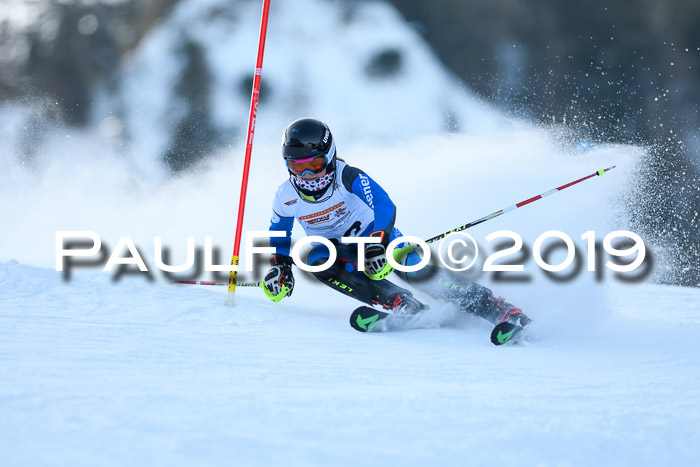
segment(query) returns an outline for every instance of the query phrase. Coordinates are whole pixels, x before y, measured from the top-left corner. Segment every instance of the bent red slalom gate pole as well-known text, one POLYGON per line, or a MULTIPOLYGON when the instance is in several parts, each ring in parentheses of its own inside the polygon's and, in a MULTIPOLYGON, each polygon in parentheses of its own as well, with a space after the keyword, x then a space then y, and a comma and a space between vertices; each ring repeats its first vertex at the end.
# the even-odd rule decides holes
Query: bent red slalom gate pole
POLYGON ((429 244, 440 240, 453 233, 462 231, 494 218, 543 198, 548 196, 596 176, 603 176, 605 172, 609 171, 615 168, 617 166, 612 166, 605 169, 599 169, 595 172, 579 179, 553 189, 515 204, 468 223, 464 225, 426 240, 424 241, 429 244))
POLYGON ((257 111, 264 52, 269 10, 270 0, 263 0, 263 4, 255 72, 254 77, 252 91, 248 125, 246 134, 247 136, 245 157, 240 196, 235 238, 231 263, 236 268, 230 273, 227 296, 225 303, 228 306, 234 306, 236 283, 238 273, 239 257, 248 181, 257 111))

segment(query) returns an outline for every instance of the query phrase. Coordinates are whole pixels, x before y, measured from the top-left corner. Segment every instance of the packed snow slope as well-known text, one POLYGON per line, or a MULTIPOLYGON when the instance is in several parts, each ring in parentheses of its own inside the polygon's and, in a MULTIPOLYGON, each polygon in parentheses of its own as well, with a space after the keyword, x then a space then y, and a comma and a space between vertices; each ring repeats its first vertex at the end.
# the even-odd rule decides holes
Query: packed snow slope
MULTIPOLYGON (((435 310, 432 328, 389 334, 359 334, 349 327, 348 316, 357 303, 330 290, 296 269, 297 285, 292 296, 274 305, 256 288, 239 288, 236 308, 224 307, 224 287, 170 286, 154 265, 154 237, 161 236, 174 265, 184 262, 188 236, 201 247, 210 236, 224 265, 233 245, 243 150, 240 140, 217 152, 195 170, 169 178, 158 160, 166 143, 178 61, 172 43, 186 30, 203 44, 213 68, 215 113, 222 128, 245 119, 247 104, 230 92, 255 60, 238 60, 234 50, 251 50, 259 12, 258 2, 240 2, 236 15, 209 15, 222 1, 184 2, 145 40, 124 70, 121 123, 109 116, 110 98, 97 95, 94 126, 82 132, 57 127, 43 132, 33 163, 16 157, 25 108, 2 108, 0 129, 8 142, 0 150, 0 465, 494 465, 656 465, 693 463, 700 453, 700 398, 698 290, 654 285, 645 276, 624 283, 600 262, 598 275, 584 268, 562 283, 543 275, 529 252, 506 258, 524 264, 526 281, 497 281, 492 274, 473 274, 535 319, 525 345, 500 349, 489 342, 490 325, 473 318, 454 328, 438 328, 441 316, 455 311, 420 294, 435 310), (90 230, 101 236, 104 253, 111 254, 121 237, 131 237, 152 273, 117 275, 94 265, 74 268, 70 280, 55 271, 56 231, 90 230), (116 139, 119 128, 128 129, 131 140, 116 139)), ((244 230, 267 230, 275 188, 288 177, 279 152, 279 138, 287 122, 308 114, 330 123, 342 158, 367 172, 385 188, 397 206, 397 226, 406 234, 427 238, 614 164, 617 169, 468 230, 482 247, 477 269, 496 248, 485 236, 499 230, 516 231, 530 248, 541 233, 556 229, 572 237, 584 266, 587 253, 581 234, 593 230, 600 241, 611 231, 628 229, 636 210, 630 196, 643 148, 601 145, 582 152, 572 134, 509 121, 469 95, 442 69, 418 36, 381 2, 358 2, 351 15, 330 1, 283 2, 272 16, 265 70, 276 93, 259 108, 244 230), (384 82, 360 74, 372 53, 403 44, 404 74, 384 82)), ((243 259, 242 279, 258 280, 267 267, 243 259)), ((663 259, 652 254, 654 271, 664 267, 663 259)), ((560 249, 549 262, 562 261, 560 249)))
MULTIPOLYGON (((253 290, 241 290, 237 309, 222 306, 223 294, 202 288, 158 286, 131 279, 115 286, 105 276, 84 274, 65 285, 55 272, 10 262, 1 265, 0 392, 0 461, 4 465, 489 465, 693 465, 700 444, 698 343, 700 290, 641 284, 613 289, 608 303, 614 312, 604 319, 592 319, 597 310, 576 310, 571 319, 525 346, 500 348, 488 342, 489 325, 476 321, 461 329, 431 329, 379 335, 356 333, 346 321, 352 302, 341 298, 332 299, 303 284, 291 299, 274 306, 253 290)), ((565 302, 560 309, 563 314, 576 303, 565 302)), ((551 316, 537 315, 542 324, 551 316)))

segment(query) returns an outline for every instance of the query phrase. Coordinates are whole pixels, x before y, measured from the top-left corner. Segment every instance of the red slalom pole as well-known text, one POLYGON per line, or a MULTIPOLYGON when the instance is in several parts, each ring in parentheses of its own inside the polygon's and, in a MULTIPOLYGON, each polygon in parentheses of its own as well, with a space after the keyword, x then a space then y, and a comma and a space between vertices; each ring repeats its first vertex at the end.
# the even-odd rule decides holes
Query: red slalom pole
POLYGON ((227 297, 225 302, 227 306, 234 306, 236 283, 238 273, 239 257, 248 181, 257 111, 262 69, 270 0, 263 0, 263 5, 259 38, 257 58, 252 91, 248 125, 246 134, 247 136, 245 158, 239 203, 238 216, 231 265, 235 267, 230 273, 227 297))
POLYGON ((579 179, 558 187, 505 208, 456 228, 452 230, 426 240, 424 241, 429 244, 440 240, 453 233, 462 231, 486 221, 504 214, 508 212, 526 205, 562 190, 596 176, 603 176, 605 172, 613 169, 617 166, 612 166, 605 169, 599 169, 595 172, 579 179))

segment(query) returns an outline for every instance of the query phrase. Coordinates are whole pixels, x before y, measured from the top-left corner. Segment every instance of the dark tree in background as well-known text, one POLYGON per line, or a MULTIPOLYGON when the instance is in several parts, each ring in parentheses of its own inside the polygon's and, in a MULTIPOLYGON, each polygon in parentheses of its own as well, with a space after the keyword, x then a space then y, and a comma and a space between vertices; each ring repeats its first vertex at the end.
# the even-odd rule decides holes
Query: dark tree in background
POLYGON ((436 0, 429 2, 414 0, 392 0, 409 21, 414 21, 446 65, 474 90, 512 112, 547 122, 565 122, 588 130, 590 136, 600 141, 657 142, 682 134, 686 137, 699 130, 698 105, 700 98, 700 2, 690 0, 571 0, 564 2, 552 0, 436 0))
POLYGON ((0 99, 20 99, 29 97, 36 101, 43 97, 56 104, 49 117, 56 121, 82 126, 88 122, 94 83, 116 80, 121 56, 135 45, 155 20, 166 13, 177 0, 130 0, 110 2, 46 0, 37 2, 45 7, 30 26, 20 31, 12 31, 9 24, 0 23, 0 39, 7 48, 15 53, 0 57, 0 99))
POLYGON ((215 147, 220 139, 220 135, 214 124, 210 114, 209 100, 210 96, 211 76, 205 60, 204 52, 201 45, 188 38, 184 40, 180 52, 184 66, 175 90, 178 99, 178 109, 185 110, 178 120, 170 145, 163 157, 164 161, 173 173, 178 173, 192 167, 207 156, 215 147))

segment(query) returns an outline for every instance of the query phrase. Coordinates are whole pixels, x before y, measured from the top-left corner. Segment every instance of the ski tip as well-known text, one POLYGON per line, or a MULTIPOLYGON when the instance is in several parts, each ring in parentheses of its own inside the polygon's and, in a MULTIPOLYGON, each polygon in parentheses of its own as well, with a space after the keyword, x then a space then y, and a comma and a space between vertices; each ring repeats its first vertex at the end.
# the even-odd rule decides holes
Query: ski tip
POLYGON ((495 326, 491 334, 491 342, 495 345, 508 345, 517 342, 517 336, 523 328, 514 324, 507 322, 502 322, 495 326))
POLYGON ((380 318, 381 312, 370 307, 366 306, 362 306, 355 309, 350 316, 350 324, 352 328, 360 332, 367 332, 373 327, 380 318))

